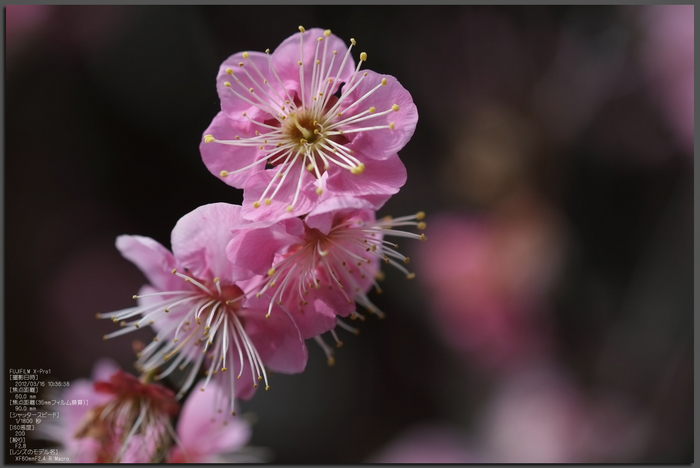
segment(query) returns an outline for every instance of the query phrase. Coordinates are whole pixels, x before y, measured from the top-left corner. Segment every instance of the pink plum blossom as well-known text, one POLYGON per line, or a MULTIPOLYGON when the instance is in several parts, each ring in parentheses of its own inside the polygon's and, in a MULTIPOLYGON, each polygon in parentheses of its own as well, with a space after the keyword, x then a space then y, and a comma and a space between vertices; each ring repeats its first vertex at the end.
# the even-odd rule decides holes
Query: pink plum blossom
MULTIPOLYGON (((168 463, 213 463, 236 462, 249 462, 262 461, 248 454, 243 449, 251 437, 251 427, 248 421, 239 416, 234 416, 221 408, 222 402, 226 401, 226 396, 216 382, 212 381, 204 391, 193 391, 184 404, 177 425, 178 444, 172 449, 168 458, 168 463)), ((196 387, 203 387, 205 382, 200 382, 196 387)))
POLYGON ((229 410, 233 412, 234 396, 245 399, 252 397, 259 379, 269 388, 266 367, 285 374, 302 372, 307 362, 307 349, 297 327, 290 317, 281 309, 266 319, 269 309, 254 295, 249 298, 246 292, 262 280, 226 260, 225 247, 234 237, 231 229, 243 223, 240 206, 217 203, 199 207, 179 220, 172 232, 172 253, 153 239, 139 236, 119 236, 116 244, 123 256, 134 263, 144 273, 150 284, 143 287, 137 296, 138 306, 100 315, 121 323, 123 328, 105 337, 111 338, 150 324, 157 332, 156 338, 139 353, 138 367, 144 372, 157 372, 156 378, 163 378, 179 367, 192 366, 181 387, 181 396, 191 386, 204 364, 207 376, 204 388, 213 377, 229 399, 229 410))
POLYGON ((62 446, 58 456, 66 456, 71 463, 146 463, 163 461, 164 449, 171 445, 174 432, 170 420, 178 414, 180 408, 172 391, 160 385, 146 382, 120 370, 110 361, 100 361, 95 367, 93 374, 94 381, 78 380, 63 392, 62 398, 83 401, 84 405, 61 406, 59 418, 42 426, 42 437, 59 442, 62 446))
POLYGON ((448 427, 439 425, 435 423, 429 425, 424 423, 410 428, 402 432, 398 436, 369 459, 368 463, 393 464, 447 464, 478 463, 483 462, 468 446, 467 442, 459 433, 448 427))
POLYGON ((93 381, 108 380, 110 376, 118 371, 118 365, 110 360, 102 359, 94 366, 91 379, 81 379, 71 382, 69 387, 61 393, 61 398, 65 400, 80 400, 88 403, 84 405, 69 405, 56 409, 61 411, 59 418, 48 419, 37 427, 37 437, 58 442, 61 447, 59 455, 67 457, 70 463, 93 463, 97 461, 100 444, 97 440, 90 438, 76 438, 75 435, 88 413, 108 403, 113 398, 109 394, 96 392, 93 381))
POLYGON ((575 384, 571 377, 555 365, 536 366, 509 375, 495 391, 491 401, 486 406, 478 424, 481 430, 484 458, 491 463, 621 463, 639 462, 651 434, 649 415, 634 407, 628 395, 597 394, 587 394, 575 384))
POLYGON ((228 184, 244 190, 243 217, 253 220, 278 220, 306 214, 328 197, 349 195, 366 198, 376 210, 406 182, 406 171, 397 154, 411 138, 417 122, 417 111, 410 95, 394 77, 359 69, 368 56, 362 51, 357 67, 350 52, 357 42, 352 38, 349 48, 329 30, 316 29, 306 30, 300 26, 300 32, 288 38, 273 52, 243 52, 232 55, 220 67, 217 84, 222 109, 205 132, 200 148, 203 160, 211 172, 228 184))
POLYGON ((677 137, 682 149, 693 155, 694 145, 694 5, 647 5, 641 11, 640 22, 646 36, 643 41, 643 62, 652 86, 652 93, 677 137))
MULTIPOLYGON (((303 219, 297 218, 285 219, 274 224, 264 223, 253 223, 231 241, 227 248, 227 254, 232 263, 266 277, 256 295, 271 314, 276 305, 292 314, 304 338, 316 337, 323 332, 333 329, 336 324, 354 331, 343 322, 337 320, 337 315, 364 318, 356 310, 356 304, 360 304, 370 312, 384 316, 366 295, 373 285, 382 292, 375 278, 379 275, 380 262, 391 263, 411 279, 414 275, 403 266, 409 259, 393 249, 396 245, 384 239, 386 235, 424 240, 426 236, 392 229, 410 225, 424 230, 423 213, 394 219, 388 218, 377 220, 369 201, 355 198, 333 198, 321 203, 303 219)), ((323 343, 330 362, 333 358, 323 343)))
POLYGON ((548 319, 546 313, 548 306, 547 295, 551 288, 563 256, 562 233, 556 217, 534 204, 520 204, 517 213, 503 216, 467 216, 455 214, 438 214, 431 224, 431 242, 417 253, 418 270, 432 300, 431 310, 438 326, 448 343, 484 368, 492 370, 505 370, 548 354, 551 349, 548 319))

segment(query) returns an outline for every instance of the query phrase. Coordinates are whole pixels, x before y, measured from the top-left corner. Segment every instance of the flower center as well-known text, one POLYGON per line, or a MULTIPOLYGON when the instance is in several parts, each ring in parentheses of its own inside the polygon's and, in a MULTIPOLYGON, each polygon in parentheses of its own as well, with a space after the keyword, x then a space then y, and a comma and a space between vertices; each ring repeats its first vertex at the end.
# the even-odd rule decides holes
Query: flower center
POLYGON ((286 120, 287 124, 284 131, 292 141, 296 141, 301 146, 315 143, 318 139, 324 137, 321 133, 320 134, 322 127, 305 112, 303 110, 298 114, 290 114, 290 117, 286 120))

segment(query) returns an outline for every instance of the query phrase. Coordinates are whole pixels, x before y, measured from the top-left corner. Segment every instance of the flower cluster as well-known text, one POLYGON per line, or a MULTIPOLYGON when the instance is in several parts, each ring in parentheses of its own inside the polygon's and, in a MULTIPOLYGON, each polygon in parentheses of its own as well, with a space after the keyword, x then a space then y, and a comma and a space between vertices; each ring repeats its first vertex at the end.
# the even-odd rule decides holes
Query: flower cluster
POLYGON ((214 384, 211 391, 193 393, 184 404, 181 411, 173 392, 160 385, 146 382, 122 371, 112 361, 102 360, 95 367, 92 380, 83 379, 73 382, 61 395, 62 399, 82 401, 86 404, 61 407, 60 418, 48 420, 39 427, 41 437, 59 443, 63 454, 71 463, 208 463, 230 461, 260 461, 260 457, 244 447, 251 435, 250 424, 244 419, 232 417, 217 407, 223 399, 221 390, 214 384), (171 421, 180 412, 176 431, 171 421))
POLYGON ((414 134, 418 114, 409 93, 391 76, 360 69, 368 56, 363 51, 356 65, 352 53, 354 38, 348 47, 328 30, 299 28, 300 32, 287 39, 273 53, 242 52, 229 57, 221 66, 216 82, 222 108, 204 134, 200 148, 205 166, 226 184, 243 189, 243 206, 222 203, 206 204, 180 218, 171 234, 172 252, 151 238, 129 235, 119 236, 115 246, 142 271, 149 282, 135 296, 136 306, 97 316, 118 322, 122 328, 104 337, 109 339, 149 325, 156 333, 151 343, 140 348, 136 369, 159 380, 171 375, 180 376, 178 398, 184 396, 202 373, 206 376, 195 388, 204 392, 214 381, 229 412, 234 415, 234 400, 251 398, 259 384, 269 389, 268 370, 284 373, 302 373, 307 361, 306 339, 316 339, 333 364, 333 351, 320 336, 328 331, 340 345, 335 328, 357 331, 341 318, 364 318, 363 312, 384 316, 367 295, 373 287, 380 293, 381 262, 391 264, 410 279, 414 276, 404 265, 410 260, 399 252, 391 236, 425 240, 424 234, 396 229, 408 227, 425 230, 424 213, 396 218, 376 216, 376 211, 406 182, 406 171, 397 154, 414 134))

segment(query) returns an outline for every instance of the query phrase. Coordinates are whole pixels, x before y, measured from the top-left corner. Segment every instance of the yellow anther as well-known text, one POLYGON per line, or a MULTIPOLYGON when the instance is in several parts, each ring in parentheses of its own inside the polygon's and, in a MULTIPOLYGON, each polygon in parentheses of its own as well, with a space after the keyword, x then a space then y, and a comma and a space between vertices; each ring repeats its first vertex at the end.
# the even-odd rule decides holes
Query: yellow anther
POLYGON ((270 276, 274 275, 276 271, 276 269, 275 268, 271 268, 270 270, 269 268, 268 275, 270 276))
POLYGON ((312 164, 308 164, 307 166, 307 170, 311 172, 314 170, 314 165, 312 164))
POLYGON ((358 166, 354 167, 351 169, 351 173, 358 175, 363 173, 366 167, 365 167, 364 163, 360 163, 358 166))
POLYGON ((411 280, 415 278, 415 273, 410 273, 406 276, 408 280, 411 280))
POLYGON ((424 235, 426 234, 421 234, 420 239, 419 237, 420 241, 424 241, 428 238, 424 235))
POLYGON ((356 42, 354 38, 351 38, 350 41, 354 47, 356 44, 356 42))
POLYGON ((381 86, 386 86, 387 84, 387 79, 385 78, 383 78, 381 84, 383 85, 381 86))
POLYGON ((247 51, 242 53, 243 57, 243 58, 248 59, 250 56, 248 52, 247 51))
POLYGON ((222 372, 226 372, 228 369, 224 367, 224 368, 221 369, 222 372))
POLYGON ((376 108, 374 106, 369 108, 369 113, 371 114, 376 112, 376 108))
POLYGON ((288 206, 286 210, 289 212, 292 212, 294 210, 294 206, 290 206, 292 205, 288 206))
POLYGON ((406 257, 404 260, 405 265, 406 264, 410 263, 410 257, 406 257))
POLYGON ((302 61, 298 61, 298 65, 301 66, 302 66, 303 62, 302 64, 302 61))
POLYGON ((393 122, 389 124, 389 128, 392 130, 396 129, 395 128, 395 123, 393 122))
MULTIPOLYGON (((319 37, 318 40, 318 42, 322 42, 323 41, 323 37, 319 37)), ((318 61, 319 63, 321 62, 319 61, 318 61)))
POLYGON ((331 35, 331 31, 332 30, 328 29, 324 31, 324 36, 329 37, 331 35))
POLYGON ((205 143, 210 143, 214 141, 215 141, 215 137, 212 136, 214 135, 209 134, 207 135, 205 135, 204 139, 205 143))
POLYGON ((227 177, 229 173, 227 172, 229 171, 223 170, 222 170, 220 174, 221 177, 227 177))
POLYGON ((367 59, 367 54, 366 52, 362 52, 360 55, 360 59, 363 61, 366 61, 367 59))
POLYGON ((225 83, 224 81, 224 86, 229 87, 231 87, 232 86, 230 82, 226 81, 225 83))
POLYGON ((238 63, 239 67, 244 67, 244 63, 242 62, 240 62, 238 63))
POLYGON ((329 83, 333 83, 333 78, 330 78, 329 81, 329 83))
POLYGON ((323 192, 323 188, 319 187, 316 189, 316 193, 319 195, 321 195, 323 192))
POLYGON ((108 340, 109 338, 109 336, 107 335, 103 335, 103 340, 108 340))
POLYGON ((417 220, 421 220, 425 218, 426 215, 425 212, 421 211, 416 214, 416 218, 417 220))
POLYGON ((417 228, 420 230, 422 230, 426 229, 427 226, 425 222, 420 222, 417 224, 417 228))
POLYGON ((301 33, 304 33, 306 31, 304 27, 300 25, 298 28, 301 33))
POLYGON ((249 90, 249 92, 253 93, 254 92, 254 88, 252 86, 249 90))
POLYGON ((266 386, 265 389, 267 392, 270 388, 270 386, 266 386))
POLYGON ((399 111, 400 107, 396 104, 394 104, 393 106, 392 104, 392 109, 395 111, 399 111))
POLYGON ((331 355, 328 359, 328 365, 332 367, 333 366, 335 365, 336 361, 334 357, 332 356, 331 355))
POLYGON ((265 51, 266 54, 269 54, 270 53, 270 49, 268 47, 265 51))
POLYGON ((253 206, 255 207, 253 208, 259 208, 261 205, 259 201, 255 201, 257 202, 254 202, 253 206))
POLYGON ((177 269, 176 268, 172 270, 173 275, 174 274, 177 273, 177 269))

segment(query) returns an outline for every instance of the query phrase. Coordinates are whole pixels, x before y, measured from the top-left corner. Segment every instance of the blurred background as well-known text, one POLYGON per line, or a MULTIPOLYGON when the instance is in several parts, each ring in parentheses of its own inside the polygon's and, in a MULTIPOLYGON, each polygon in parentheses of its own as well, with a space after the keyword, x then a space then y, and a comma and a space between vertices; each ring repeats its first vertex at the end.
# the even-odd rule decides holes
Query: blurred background
POLYGON ((401 243, 418 277, 410 283, 398 271, 387 271, 383 295, 370 295, 389 317, 364 321, 358 338, 345 333, 335 367, 329 368, 321 348, 309 341, 310 362, 304 375, 273 375, 271 392, 260 392, 241 407, 256 420, 252 445, 271 448, 276 463, 445 462, 618 462, 689 463, 693 461, 693 290, 694 6, 485 7, 479 6, 260 6, 195 7, 77 6, 7 6, 6 11, 5 307, 6 366, 51 369, 55 380, 87 378, 96 360, 107 355, 132 370, 132 339, 149 340, 149 330, 103 342, 113 323, 95 320, 95 314, 128 307, 145 278, 113 248, 117 234, 148 235, 167 246, 176 220, 198 206, 213 202, 241 203, 242 194, 211 176, 197 151, 201 136, 220 106, 214 83, 219 64, 234 52, 274 48, 301 26, 328 28, 370 55, 366 68, 395 76, 412 94, 420 115, 415 136, 400 154, 408 170, 408 183, 378 214, 395 216, 427 211, 427 243, 401 243))

